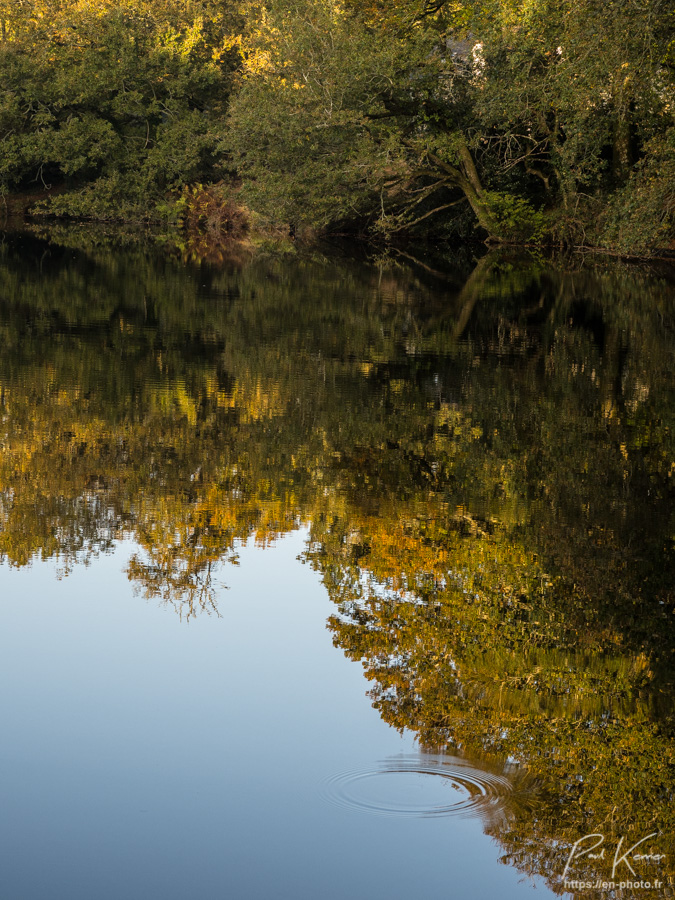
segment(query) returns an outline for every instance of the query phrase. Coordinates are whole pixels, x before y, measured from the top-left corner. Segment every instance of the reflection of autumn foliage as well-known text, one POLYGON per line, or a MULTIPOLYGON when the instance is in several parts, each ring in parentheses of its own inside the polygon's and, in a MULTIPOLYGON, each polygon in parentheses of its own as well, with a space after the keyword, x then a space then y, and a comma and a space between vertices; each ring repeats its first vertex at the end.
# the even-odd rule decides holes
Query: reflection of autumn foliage
MULTIPOLYGON (((658 830, 661 850, 672 860, 673 798, 675 783, 672 694, 650 665, 649 651, 631 647, 631 609, 618 607, 611 627, 598 620, 587 596, 581 604, 565 578, 549 574, 523 541, 497 524, 476 521, 463 512, 451 514, 433 500, 426 505, 426 516, 413 507, 380 508, 378 516, 353 515, 315 525, 309 558, 319 571, 339 610, 329 621, 335 645, 364 666, 373 703, 385 720, 398 729, 413 729, 429 749, 448 748, 495 761, 516 761, 538 787, 530 808, 525 803, 518 817, 494 829, 509 861, 532 873, 546 874, 557 884, 572 843, 590 831, 642 836, 658 830)), ((669 626, 661 641, 673 648, 673 625, 665 621, 658 606, 645 608, 644 617, 654 629, 669 626)), ((610 877, 611 859, 594 867, 585 859, 582 878, 610 877)))
POLYGON ((329 623, 336 645, 364 666, 374 704, 387 723, 415 731, 426 746, 449 747, 519 765, 538 786, 537 798, 496 829, 508 860, 557 879, 570 844, 592 830, 641 835, 657 828, 675 834, 672 679, 675 620, 672 590, 673 407, 668 329, 673 322, 672 289, 637 273, 544 273, 488 258, 466 289, 432 270, 380 273, 366 266, 263 260, 245 269, 201 270, 198 278, 143 255, 92 253, 32 281, 10 253, 0 266, 4 300, 0 307, 0 410, 0 554, 15 566, 39 557, 59 557, 64 570, 130 536, 138 544, 128 574, 140 591, 174 606, 182 616, 215 609, 222 567, 250 536, 263 544, 307 521, 312 524, 308 556, 338 607, 329 623))
POLYGON ((142 550, 133 556, 128 569, 129 577, 137 583, 148 596, 157 596, 189 617, 199 609, 217 612, 215 596, 218 585, 217 574, 222 562, 237 562, 237 546, 254 534, 257 543, 264 545, 284 533, 297 527, 299 514, 287 497, 266 499, 264 488, 254 494, 228 485, 213 484, 190 504, 183 504, 180 517, 168 504, 162 508, 153 497, 147 507, 139 511, 135 536, 142 550), (174 531, 169 532, 166 525, 170 522, 175 523, 174 531))
MULTIPOLYGON (((263 543, 296 526, 299 510, 292 491, 277 492, 268 481, 257 479, 247 462, 232 452, 232 440, 243 435, 231 419, 231 406, 222 407, 216 394, 198 416, 195 400, 187 397, 182 383, 149 390, 143 420, 125 417, 113 428, 94 414, 90 418, 91 404, 74 390, 53 387, 48 373, 43 380, 35 369, 29 396, 12 387, 4 391, 5 439, 0 465, 1 514, 0 550, 10 562, 23 566, 34 556, 59 556, 66 570, 77 561, 111 547, 117 538, 133 534, 141 551, 132 558, 128 573, 145 592, 191 610, 214 607, 214 574, 222 560, 234 558, 234 546, 253 534, 263 543), (228 428, 231 440, 220 441, 221 429, 228 428)), ((203 401, 209 401, 209 384, 203 385, 203 401)))

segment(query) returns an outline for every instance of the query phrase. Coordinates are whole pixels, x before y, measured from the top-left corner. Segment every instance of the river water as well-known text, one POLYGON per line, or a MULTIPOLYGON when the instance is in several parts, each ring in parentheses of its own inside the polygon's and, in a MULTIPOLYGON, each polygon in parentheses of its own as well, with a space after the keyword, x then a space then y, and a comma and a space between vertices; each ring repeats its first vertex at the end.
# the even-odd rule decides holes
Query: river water
POLYGON ((6 235, 0 244, 0 897, 4 900, 383 898, 673 897, 675 810, 673 541, 675 534, 675 276, 672 270, 580 259, 555 261, 505 255, 367 261, 340 254, 242 254, 218 263, 187 263, 145 245, 61 235, 6 235))

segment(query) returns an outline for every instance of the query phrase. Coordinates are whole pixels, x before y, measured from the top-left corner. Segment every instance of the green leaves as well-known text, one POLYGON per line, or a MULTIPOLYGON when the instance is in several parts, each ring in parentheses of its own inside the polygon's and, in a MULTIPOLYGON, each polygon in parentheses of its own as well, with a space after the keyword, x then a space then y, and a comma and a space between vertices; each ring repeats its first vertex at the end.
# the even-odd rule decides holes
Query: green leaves
POLYGON ((156 206, 191 183, 216 183, 226 176, 243 179, 243 195, 260 220, 276 225, 375 234, 386 241, 405 230, 435 239, 471 233, 494 241, 598 245, 645 254, 675 238, 671 199, 670 132, 675 129, 675 85, 672 62, 675 22, 669 0, 647 0, 640 4, 536 0, 525 5, 493 0, 431 3, 387 0, 272 0, 265 4, 169 0, 99 0, 95 3, 0 0, 1 46, 0 191, 24 191, 38 185, 60 190, 41 207, 63 215, 156 219, 156 206))
POLYGON ((57 202, 42 204, 46 210, 79 216, 146 219, 153 216, 153 205, 169 188, 213 175, 216 146, 237 52, 226 48, 223 17, 214 10, 207 23, 208 3, 193 4, 187 17, 182 3, 138 3, 90 6, 68 3, 33 21, 21 6, 10 11, 11 39, 4 43, 0 59, 0 78, 9 90, 0 109, 0 133, 11 139, 3 170, 5 187, 18 189, 27 187, 36 179, 61 189, 57 202))
POLYGON ((434 229, 461 211, 454 208, 464 195, 479 225, 494 240, 541 243, 599 241, 598 213, 610 194, 625 183, 632 164, 655 148, 654 138, 673 126, 674 81, 659 61, 666 51, 673 20, 662 0, 652 0, 637 11, 618 2, 602 8, 582 3, 516 5, 491 2, 438 5, 429 14, 416 3, 359 5, 275 0, 248 22, 246 74, 232 108, 229 134, 223 146, 232 151, 250 204, 269 218, 327 228, 351 224, 387 237, 407 228, 434 229))

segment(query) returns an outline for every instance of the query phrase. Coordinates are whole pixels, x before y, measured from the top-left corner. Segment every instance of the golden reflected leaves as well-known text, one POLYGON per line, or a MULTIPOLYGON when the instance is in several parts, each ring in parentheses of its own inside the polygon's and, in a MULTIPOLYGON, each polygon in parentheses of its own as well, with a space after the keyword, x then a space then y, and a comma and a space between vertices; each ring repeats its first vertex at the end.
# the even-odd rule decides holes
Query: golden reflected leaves
POLYGON ((218 610, 218 596, 239 547, 251 537, 263 545, 304 524, 311 529, 305 559, 320 575, 336 608, 328 623, 335 645, 364 667, 374 705, 391 726, 414 731, 427 748, 459 750, 497 767, 514 766, 536 790, 529 806, 524 786, 514 815, 492 824, 508 861, 558 882, 570 844, 594 830, 641 835, 656 827, 675 860, 673 705, 673 458, 672 331, 675 295, 666 279, 622 267, 570 270, 490 256, 466 285, 430 266, 382 272, 368 264, 262 258, 243 268, 183 270, 147 253, 113 254, 99 248, 63 262, 52 258, 40 278, 25 275, 25 250, 8 247, 0 261, 2 355, 0 365, 0 554, 13 566, 57 556, 64 570, 131 537, 137 546, 127 572, 140 593, 173 606, 184 617, 218 610))

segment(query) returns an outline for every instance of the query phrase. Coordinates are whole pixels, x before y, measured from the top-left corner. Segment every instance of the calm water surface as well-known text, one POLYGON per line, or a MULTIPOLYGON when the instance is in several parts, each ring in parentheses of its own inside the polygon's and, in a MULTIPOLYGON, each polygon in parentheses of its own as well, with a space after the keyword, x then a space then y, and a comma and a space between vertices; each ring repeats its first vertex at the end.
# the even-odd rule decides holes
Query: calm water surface
POLYGON ((218 265, 185 265, 145 248, 76 247, 72 240, 7 236, 0 246, 0 772, 0 899, 380 898, 673 897, 675 810, 673 537, 675 533, 674 383, 675 277, 671 271, 490 256, 477 263, 426 261, 386 267, 345 259, 259 257, 218 265), (582 842, 591 833, 603 838, 592 858, 582 842))

